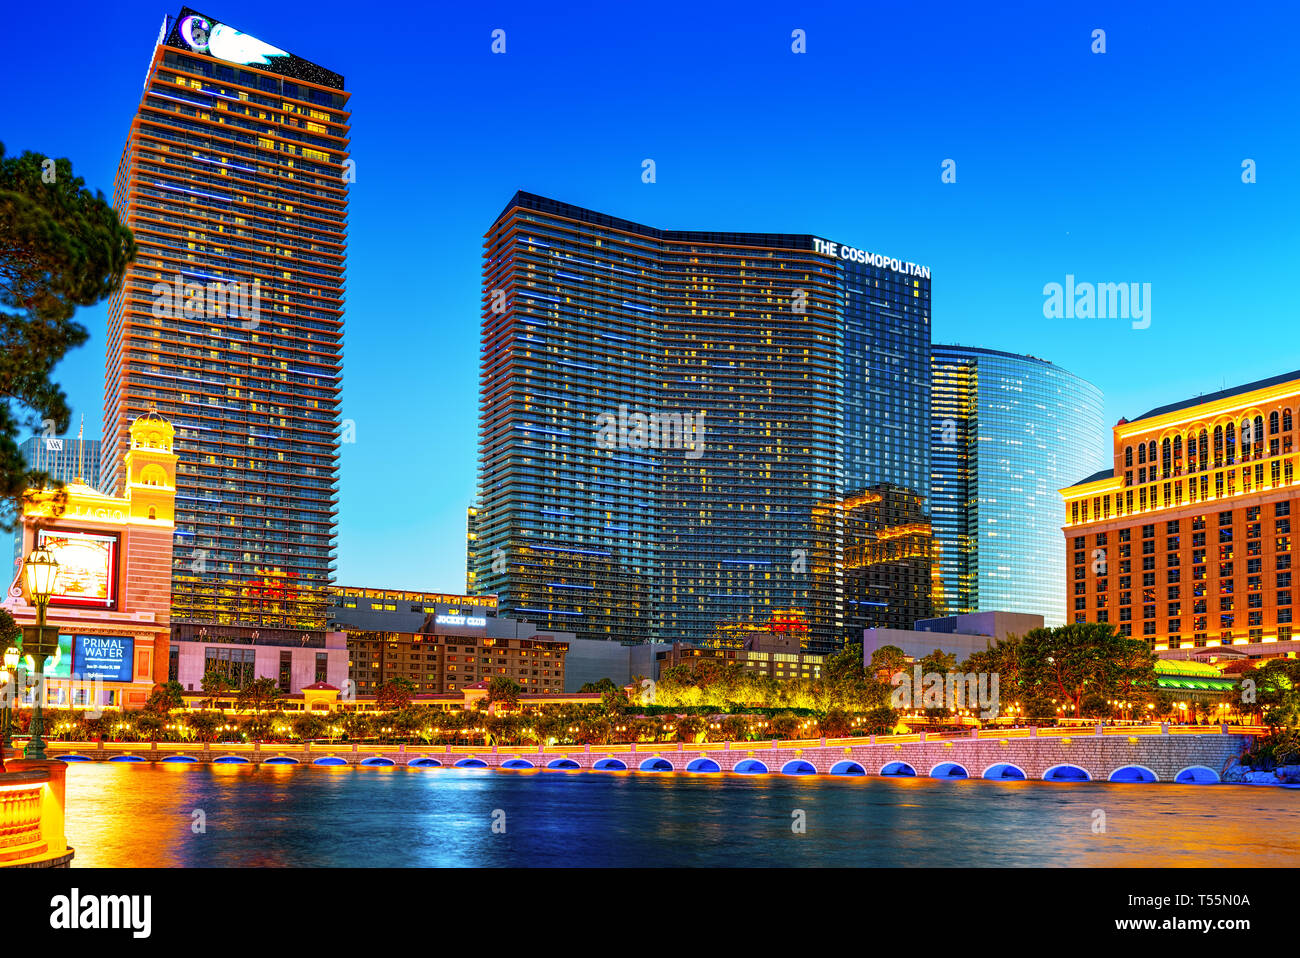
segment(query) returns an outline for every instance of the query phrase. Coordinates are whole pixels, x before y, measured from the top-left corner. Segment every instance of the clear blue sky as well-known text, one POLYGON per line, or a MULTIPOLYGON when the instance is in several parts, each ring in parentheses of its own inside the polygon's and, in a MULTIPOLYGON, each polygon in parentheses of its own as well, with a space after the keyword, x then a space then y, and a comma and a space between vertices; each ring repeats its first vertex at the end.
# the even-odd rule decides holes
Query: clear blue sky
MULTIPOLYGON (((343 74, 350 90, 358 180, 351 189, 343 416, 357 422, 357 443, 343 446, 338 579, 347 584, 452 590, 464 588, 464 512, 475 490, 479 259, 482 234, 516 189, 524 189, 661 227, 809 233, 932 266, 934 340, 1031 353, 1062 365, 1103 389, 1108 422, 1186 396, 1300 368, 1295 282, 1300 273, 1300 144, 1294 44, 1300 22, 1296 4, 1120 3, 917 3, 388 4, 213 1, 194 6, 221 21, 343 74), (1152 326, 1136 331, 1123 319, 1044 319, 1042 288, 1068 274, 1082 281, 1151 283, 1152 326), (507 30, 507 54, 489 52, 494 28, 507 30), (789 51, 794 28, 807 31, 807 54, 789 51), (657 161, 658 183, 640 182, 645 157, 657 161), (957 183, 940 183, 941 162, 957 161, 957 183), (1257 161, 1258 183, 1240 182, 1245 158, 1257 161), (1090 52, 1096 28, 1106 30, 1106 54, 1090 52)), ((108 192, 161 20, 181 2, 119 2, 6 5, 0 15, 0 137, 10 154, 27 149, 69 158, 90 184, 108 192)), ((101 427, 105 309, 80 313, 93 337, 56 370, 93 438, 101 427)))

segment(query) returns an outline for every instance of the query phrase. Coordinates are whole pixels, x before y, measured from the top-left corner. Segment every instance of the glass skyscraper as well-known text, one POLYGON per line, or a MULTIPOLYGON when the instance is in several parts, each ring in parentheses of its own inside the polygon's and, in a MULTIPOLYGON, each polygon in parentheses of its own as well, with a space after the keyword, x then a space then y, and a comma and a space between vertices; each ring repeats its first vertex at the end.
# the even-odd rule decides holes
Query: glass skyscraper
POLYGON ((109 311, 101 488, 121 491, 130 422, 154 407, 174 425, 178 462, 172 611, 173 637, 186 638, 200 626, 211 638, 253 629, 269 641, 276 632, 323 630, 334 551, 346 233, 349 118, 341 76, 185 7, 163 23, 117 173, 114 205, 133 232, 140 251, 109 311))
POLYGON ((930 278, 928 269, 804 235, 673 231, 649 227, 522 192, 515 196, 487 233, 484 267, 479 498, 473 516, 468 573, 478 590, 499 594, 503 613, 588 637, 628 640, 707 640, 730 628, 796 624, 811 648, 836 646, 846 636, 842 501, 852 489, 887 482, 926 492, 930 278))
POLYGON ((1104 467, 1108 454, 1107 430, 1103 426, 1103 397, 1094 385, 1055 365, 1034 357, 971 347, 932 346, 931 511, 937 563, 936 613, 948 615, 976 611, 1006 611, 1044 615, 1047 625, 1062 625, 1067 571, 1060 547, 1061 488, 1104 467))

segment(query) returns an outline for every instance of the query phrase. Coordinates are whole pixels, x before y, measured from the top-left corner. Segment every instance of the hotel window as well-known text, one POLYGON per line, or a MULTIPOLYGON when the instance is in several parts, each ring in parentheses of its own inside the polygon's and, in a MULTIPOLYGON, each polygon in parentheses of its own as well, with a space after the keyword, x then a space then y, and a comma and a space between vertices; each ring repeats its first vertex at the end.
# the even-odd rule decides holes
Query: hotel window
POLYGON ((1277 592, 1277 606, 1287 606, 1291 605, 1291 595, 1289 590, 1277 592))
POLYGON ((327 682, 328 678, 328 654, 318 652, 315 657, 316 661, 315 676, 315 682, 320 683, 327 682))

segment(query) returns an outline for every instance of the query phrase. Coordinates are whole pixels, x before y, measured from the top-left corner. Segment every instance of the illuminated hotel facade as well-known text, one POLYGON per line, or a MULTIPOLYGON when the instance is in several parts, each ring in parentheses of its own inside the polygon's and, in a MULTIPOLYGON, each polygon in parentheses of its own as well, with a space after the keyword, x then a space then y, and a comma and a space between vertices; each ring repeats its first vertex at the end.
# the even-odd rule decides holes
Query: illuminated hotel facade
POLYGON ((509 677, 528 693, 563 693, 565 686, 565 659, 573 633, 540 631, 532 623, 497 617, 498 599, 490 595, 463 595, 341 586, 333 595, 330 608, 330 625, 344 630, 349 657, 349 676, 358 695, 374 695, 385 682, 400 678, 409 681, 420 695, 462 692, 478 683, 499 676, 509 677))
POLYGON ((705 641, 727 626, 796 618, 806 623, 809 647, 835 648, 847 635, 842 523, 819 521, 818 511, 853 490, 887 481, 925 494, 928 476, 930 270, 807 235, 662 230, 520 192, 491 226, 484 248, 479 491, 469 530, 469 577, 478 591, 498 594, 504 613, 588 638, 640 641, 705 641))
POLYGON ((937 345, 932 347, 931 516, 934 530, 936 563, 935 614, 953 615, 992 610, 1043 616, 1048 626, 1061 625, 1066 572, 1059 544, 1059 487, 1101 468, 1109 460, 1100 389, 1065 369, 1035 357, 973 347, 937 345))
POLYGON ((322 643, 334 551, 347 203, 345 179, 350 118, 342 77, 187 8, 163 23, 116 176, 114 204, 140 249, 109 312, 100 488, 121 490, 129 424, 141 411, 156 406, 176 427, 177 479, 172 621, 174 638, 297 643, 302 632, 322 643))
POLYGON ((1163 657, 1188 658, 1209 647, 1251 657, 1294 656, 1291 523, 1296 512, 1296 418, 1300 403, 1299 371, 1157 408, 1131 421, 1122 419, 1113 431, 1113 467, 1060 490, 1065 499, 1065 552, 1069 593, 1065 610, 1070 622, 1109 622, 1125 635, 1144 638, 1163 657))
POLYGON ((910 628, 915 621, 933 616, 934 545, 930 517, 926 514, 924 497, 914 491, 885 483, 858 492, 843 502, 843 562, 846 601, 845 616, 850 637, 860 638, 864 630, 872 628, 910 628))
MULTIPOLYGON (((36 492, 24 506, 20 531, 24 556, 39 545, 51 551, 59 565, 55 591, 48 605, 47 624, 59 629, 58 651, 44 662, 47 704, 78 707, 143 708, 155 683, 167 680, 170 625, 170 596, 176 461, 172 425, 150 411, 130 423, 128 447, 123 457, 125 477, 122 496, 104 495, 83 482, 71 481, 63 489, 67 502, 60 504, 53 492, 36 492)), ((4 605, 21 626, 35 625, 37 610, 26 598, 20 568, 4 605)), ((31 704, 35 690, 28 688, 25 701, 31 704)), ((34 673, 35 661, 27 662, 28 675, 34 673)))

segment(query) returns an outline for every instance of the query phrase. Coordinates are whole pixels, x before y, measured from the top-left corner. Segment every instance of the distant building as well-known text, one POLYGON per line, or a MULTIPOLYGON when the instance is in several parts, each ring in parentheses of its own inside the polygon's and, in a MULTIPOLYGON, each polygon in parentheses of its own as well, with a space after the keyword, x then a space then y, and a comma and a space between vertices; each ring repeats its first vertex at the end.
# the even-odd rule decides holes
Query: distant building
POLYGON ((814 680, 820 678, 826 655, 801 651, 801 635, 797 632, 754 632, 737 641, 717 640, 699 644, 676 643, 656 653, 657 671, 656 680, 665 668, 676 666, 690 666, 709 660, 722 664, 738 665, 746 671, 757 672, 774 679, 785 681, 796 679, 814 680))
MULTIPOLYGON (((99 440, 86 440, 78 438, 37 436, 29 438, 19 445, 19 452, 29 470, 46 473, 53 479, 66 484, 77 482, 92 488, 96 488, 99 473, 100 445, 99 440)), ((17 529, 14 538, 14 555, 15 565, 22 556, 22 531, 17 529)))
POLYGON ((474 595, 340 586, 335 588, 329 597, 327 619, 332 626, 349 630, 379 630, 415 632, 421 628, 429 614, 454 618, 463 617, 473 620, 496 615, 498 607, 496 595, 474 595))
POLYGON ((473 683, 500 675, 514 679, 526 693, 561 693, 565 691, 565 660, 572 633, 543 631, 530 622, 497 616, 497 597, 398 590, 338 587, 330 599, 328 617, 331 627, 345 631, 350 659, 349 676, 358 695, 374 694, 384 683, 395 678, 407 679, 423 694, 458 693, 473 683))
POLYGON ((959 663, 975 652, 982 651, 1011 635, 1022 636, 1034 629, 1044 627, 1044 617, 1040 615, 995 611, 988 611, 917 621, 913 629, 866 629, 863 638, 864 663, 869 663, 873 652, 884 646, 898 646, 908 657, 921 658, 938 649, 956 656, 959 663))
POLYGON ((664 645, 630 644, 597 639, 570 639, 565 664, 565 691, 576 692, 584 685, 608 678, 621 688, 637 677, 652 678, 653 664, 646 653, 650 650, 664 650, 664 645))
POLYGON ((571 633, 538 633, 531 624, 490 617, 483 626, 437 626, 431 614, 425 631, 413 633, 382 631, 350 631, 347 636, 351 665, 350 674, 358 695, 373 695, 388 681, 400 678, 411 682, 420 693, 448 693, 462 691, 475 683, 501 676, 515 680, 525 692, 558 693, 565 692, 565 658, 571 633), (513 631, 515 626, 519 634, 500 634, 513 631))
POLYGON ((231 636, 209 640, 204 637, 171 644, 168 677, 180 684, 185 692, 201 692, 204 676, 211 671, 224 675, 233 689, 242 689, 258 678, 272 678, 282 693, 295 696, 311 685, 325 683, 341 688, 348 678, 348 652, 345 633, 326 632, 321 643, 303 647, 298 639, 289 646, 259 635, 255 629, 251 636, 231 636))

